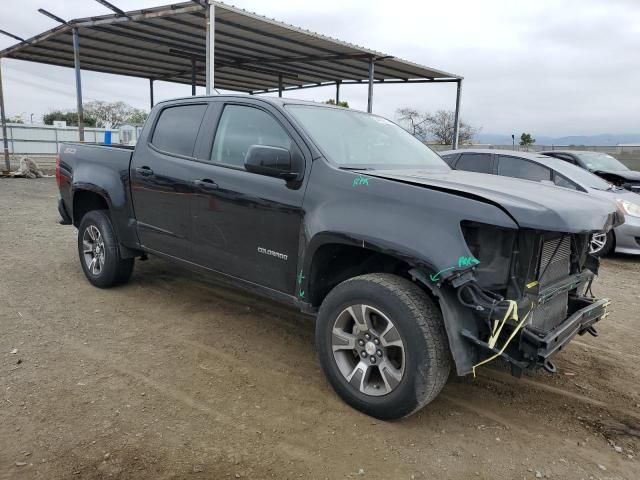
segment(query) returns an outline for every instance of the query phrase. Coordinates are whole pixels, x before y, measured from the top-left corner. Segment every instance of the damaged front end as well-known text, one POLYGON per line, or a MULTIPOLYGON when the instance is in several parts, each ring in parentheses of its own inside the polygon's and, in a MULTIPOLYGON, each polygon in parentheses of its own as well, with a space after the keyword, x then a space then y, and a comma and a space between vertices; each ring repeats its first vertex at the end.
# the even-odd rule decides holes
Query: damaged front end
POLYGON ((576 335, 590 334, 597 337, 594 324, 607 316, 608 299, 595 299, 591 293, 591 283, 598 270, 599 260, 588 253, 590 233, 563 233, 525 229, 515 230, 466 221, 461 224, 462 233, 472 255, 471 260, 461 258, 459 265, 442 278, 432 275, 428 279, 435 294, 440 297, 444 315, 456 319, 447 328, 454 355, 466 360, 457 363, 459 374, 474 373, 476 368, 500 357, 511 364, 513 374, 519 376, 525 368, 542 367, 551 372, 556 370, 550 358, 558 352, 576 335), (457 352, 452 337, 456 335, 463 338, 464 342, 457 341, 457 352))

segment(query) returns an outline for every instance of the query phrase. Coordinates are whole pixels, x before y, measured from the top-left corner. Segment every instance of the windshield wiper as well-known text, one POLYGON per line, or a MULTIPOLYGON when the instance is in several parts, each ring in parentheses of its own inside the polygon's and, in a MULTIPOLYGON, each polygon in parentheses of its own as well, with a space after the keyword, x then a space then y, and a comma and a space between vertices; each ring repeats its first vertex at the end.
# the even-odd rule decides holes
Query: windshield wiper
POLYGON ((345 166, 341 166, 338 168, 345 170, 376 170, 370 167, 359 167, 345 166))

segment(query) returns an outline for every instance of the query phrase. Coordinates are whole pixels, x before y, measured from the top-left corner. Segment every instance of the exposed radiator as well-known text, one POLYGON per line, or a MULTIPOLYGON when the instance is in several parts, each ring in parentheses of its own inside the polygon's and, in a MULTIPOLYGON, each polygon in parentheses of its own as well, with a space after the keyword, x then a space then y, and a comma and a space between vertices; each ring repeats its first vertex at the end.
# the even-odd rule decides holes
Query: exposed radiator
MULTIPOLYGON (((569 236, 566 236, 546 241, 543 244, 540 259, 538 278, 540 289, 543 289, 554 282, 568 276, 570 272, 571 240, 569 236)), ((566 319, 568 308, 568 292, 563 292, 550 299, 545 303, 537 307, 532 314, 531 326, 536 329, 545 332, 552 330, 566 319)))

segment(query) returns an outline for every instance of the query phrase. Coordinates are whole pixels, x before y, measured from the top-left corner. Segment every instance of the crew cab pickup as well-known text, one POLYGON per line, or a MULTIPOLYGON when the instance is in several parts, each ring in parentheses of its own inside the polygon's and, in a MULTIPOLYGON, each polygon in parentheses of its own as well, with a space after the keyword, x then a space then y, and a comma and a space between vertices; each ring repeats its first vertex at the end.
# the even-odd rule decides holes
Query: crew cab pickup
POLYGON ((462 376, 497 358, 508 361, 517 376, 526 368, 541 367, 554 371, 551 357, 577 334, 596 333, 593 324, 607 315, 608 300, 592 298, 589 287, 598 269, 598 259, 589 254, 590 235, 607 231, 625 220, 614 203, 552 186, 516 179, 452 170, 436 153, 393 123, 381 117, 338 107, 283 99, 220 95, 159 102, 152 110, 135 148, 64 143, 60 149, 57 172, 62 222, 77 227, 79 261, 89 282, 102 289, 127 282, 137 257, 156 256, 217 275, 241 287, 278 299, 316 317, 316 344, 321 364, 334 390, 352 406, 380 419, 408 416, 432 400, 444 386, 452 366, 462 376))

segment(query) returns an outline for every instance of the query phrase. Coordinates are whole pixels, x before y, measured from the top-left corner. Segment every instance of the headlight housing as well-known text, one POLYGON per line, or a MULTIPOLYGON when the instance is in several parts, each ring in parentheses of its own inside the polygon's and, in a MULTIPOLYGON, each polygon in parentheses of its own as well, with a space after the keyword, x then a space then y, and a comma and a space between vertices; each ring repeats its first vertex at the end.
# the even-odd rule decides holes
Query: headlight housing
POLYGON ((617 202, 618 205, 626 215, 636 217, 640 217, 640 205, 631 202, 623 199, 618 199, 617 202))

